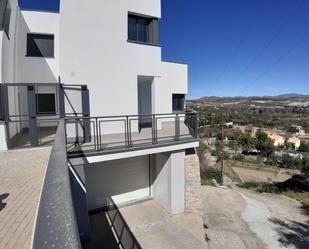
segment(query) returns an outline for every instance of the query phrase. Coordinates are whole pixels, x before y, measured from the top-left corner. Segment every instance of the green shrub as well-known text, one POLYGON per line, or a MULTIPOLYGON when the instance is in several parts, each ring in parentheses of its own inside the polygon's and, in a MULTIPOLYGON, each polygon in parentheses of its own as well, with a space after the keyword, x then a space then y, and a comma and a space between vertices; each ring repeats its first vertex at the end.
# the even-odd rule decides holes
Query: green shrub
POLYGON ((239 161, 244 161, 245 160, 245 156, 244 155, 239 153, 240 154, 238 154, 234 156, 234 160, 239 161))
POLYGON ((249 189, 257 189, 259 185, 257 182, 251 181, 247 181, 249 182, 245 182, 243 183, 238 185, 239 187, 249 189))
POLYGON ((302 173, 303 173, 309 177, 309 159, 308 157, 304 157, 302 161, 302 170, 301 168, 302 173))
POLYGON ((268 183, 263 183, 257 190, 258 192, 263 193, 276 193, 276 194, 280 193, 280 190, 276 184, 268 183))
POLYGON ((299 151, 304 152, 309 152, 309 143, 306 143, 302 141, 299 148, 299 151))
POLYGON ((209 185, 213 186, 213 178, 219 184, 223 184, 221 171, 213 168, 207 168, 201 172, 201 179, 202 185, 209 185))

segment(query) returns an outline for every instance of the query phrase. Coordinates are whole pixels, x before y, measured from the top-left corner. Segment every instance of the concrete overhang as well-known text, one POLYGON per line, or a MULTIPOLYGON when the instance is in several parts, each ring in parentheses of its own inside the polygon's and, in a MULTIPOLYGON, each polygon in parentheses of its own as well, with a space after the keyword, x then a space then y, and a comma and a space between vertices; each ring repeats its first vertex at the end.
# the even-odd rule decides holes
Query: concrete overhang
POLYGON ((190 142, 171 145, 161 146, 144 149, 142 149, 127 151, 116 153, 105 154, 103 155, 101 154, 89 156, 82 156, 74 158, 70 158, 68 159, 70 166, 74 166, 91 164, 101 162, 114 160, 127 158, 146 155, 168 152, 183 150, 197 147, 199 146, 199 142, 200 141, 196 140, 194 141, 190 141, 190 142))

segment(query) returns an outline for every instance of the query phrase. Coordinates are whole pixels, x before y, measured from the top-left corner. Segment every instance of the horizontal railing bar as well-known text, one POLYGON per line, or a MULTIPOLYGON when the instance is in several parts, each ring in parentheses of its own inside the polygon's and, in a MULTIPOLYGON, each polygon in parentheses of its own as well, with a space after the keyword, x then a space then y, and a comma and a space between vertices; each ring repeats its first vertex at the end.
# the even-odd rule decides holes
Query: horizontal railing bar
POLYGON ((197 132, 198 118, 198 113, 186 111, 185 112, 169 113, 146 114, 124 115, 88 117, 69 117, 65 118, 66 129, 71 129, 71 136, 67 136, 67 150, 70 155, 83 154, 90 155, 94 152, 103 153, 113 153, 116 151, 130 151, 133 149, 144 149, 171 144, 179 144, 197 140, 198 136, 197 132), (110 127, 104 125, 108 123, 112 124, 114 121, 116 126, 110 127), (107 131, 103 133, 104 127, 107 127, 107 131), (150 125, 143 127, 144 122, 150 125), (93 126, 90 130, 89 126, 90 122, 93 126), (181 127, 186 127, 183 131, 181 127), (117 136, 122 134, 124 137, 117 136), (122 125, 119 127, 117 123, 122 125), (163 125, 160 127, 159 123, 163 125), (164 124, 168 124, 166 127, 164 124))
MULTIPOLYGON (((114 118, 132 117, 142 117, 165 116, 172 116, 169 118, 174 118, 174 116, 179 115, 196 115, 196 113, 182 112, 184 113, 173 113, 155 114, 144 114, 128 115, 124 115, 106 116, 101 116, 83 117, 69 117, 65 118, 66 121, 70 120, 87 119, 91 119, 98 118, 96 119, 114 118)), ((167 117, 163 117, 161 118, 165 118, 167 117)))

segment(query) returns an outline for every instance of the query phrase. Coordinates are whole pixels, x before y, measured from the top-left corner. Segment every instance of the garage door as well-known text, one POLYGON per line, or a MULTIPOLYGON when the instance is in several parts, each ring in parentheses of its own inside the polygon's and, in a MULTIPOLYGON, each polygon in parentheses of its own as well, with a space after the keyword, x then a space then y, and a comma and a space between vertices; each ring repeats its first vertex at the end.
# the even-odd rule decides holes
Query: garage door
POLYGON ((111 196, 116 203, 117 204, 122 204, 128 202, 136 201, 150 196, 149 162, 149 156, 142 156, 144 157, 139 157, 117 160, 95 164, 94 166, 86 167, 85 171, 88 205, 90 210, 103 207, 109 204, 108 200, 111 196))

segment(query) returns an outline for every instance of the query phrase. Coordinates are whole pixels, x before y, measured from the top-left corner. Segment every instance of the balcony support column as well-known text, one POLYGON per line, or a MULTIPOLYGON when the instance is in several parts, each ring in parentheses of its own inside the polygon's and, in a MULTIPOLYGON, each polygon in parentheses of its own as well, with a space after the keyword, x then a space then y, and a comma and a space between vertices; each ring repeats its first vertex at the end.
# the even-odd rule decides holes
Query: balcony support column
POLYGON ((156 154, 153 163, 153 183, 152 188, 153 198, 159 203, 169 212, 173 214, 183 213, 185 209, 185 182, 184 163, 185 151, 178 151, 170 153, 164 153, 156 154))

